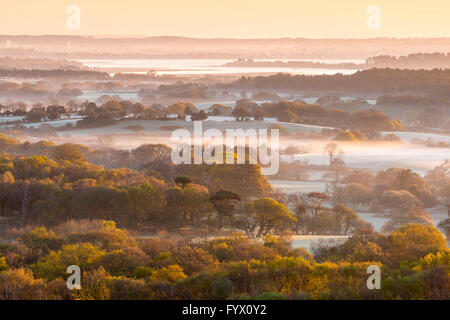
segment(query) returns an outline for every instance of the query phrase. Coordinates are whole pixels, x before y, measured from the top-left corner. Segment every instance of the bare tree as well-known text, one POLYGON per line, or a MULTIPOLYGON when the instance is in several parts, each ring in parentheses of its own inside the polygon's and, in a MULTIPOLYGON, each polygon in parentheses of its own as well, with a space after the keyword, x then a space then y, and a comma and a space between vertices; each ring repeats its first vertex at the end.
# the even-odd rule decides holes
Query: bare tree
POLYGON ((326 155, 328 155, 330 164, 330 169, 334 174, 334 180, 329 187, 327 187, 329 193, 333 204, 336 204, 336 200, 338 199, 338 185, 343 168, 345 168, 345 163, 343 160, 344 152, 339 148, 337 144, 333 143, 329 143, 325 145, 323 150, 326 155))
POLYGON ((329 159, 330 167, 332 167, 334 162, 334 161, 338 155, 339 151, 339 148, 337 144, 333 143, 328 143, 328 144, 324 146, 323 150, 324 154, 328 155, 329 159))
POLYGON ((443 163, 436 167, 436 172, 439 178, 446 179, 450 178, 450 161, 449 159, 445 159, 443 162, 443 163))

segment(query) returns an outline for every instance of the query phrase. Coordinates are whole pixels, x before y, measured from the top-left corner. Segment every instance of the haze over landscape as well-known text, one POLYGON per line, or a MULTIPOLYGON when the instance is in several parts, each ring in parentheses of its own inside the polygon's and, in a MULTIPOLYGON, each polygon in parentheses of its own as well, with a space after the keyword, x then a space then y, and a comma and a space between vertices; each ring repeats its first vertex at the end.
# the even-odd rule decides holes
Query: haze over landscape
POLYGON ((126 36, 181 36, 201 38, 289 38, 305 37, 310 38, 342 38, 397 37, 407 38, 450 37, 450 23, 448 19, 448 2, 444 0, 417 0, 413 2, 404 0, 393 1, 385 0, 370 1, 364 0, 329 1, 281 0, 276 2, 268 0, 240 0, 219 1, 195 0, 187 2, 172 0, 158 2, 141 0, 120 1, 54 0, 45 0, 38 2, 30 0, 20 1, 5 1, 0 12, 1 34, 26 35, 60 34, 126 36), (80 30, 68 30, 66 26, 66 8, 74 4, 81 8, 83 18, 80 30), (371 30, 366 27, 367 8, 372 5, 377 5, 381 9, 382 27, 378 30, 371 30))
POLYGON ((0 9, 0 299, 156 299, 210 300, 215 299, 450 299, 450 26, 448 1, 376 1, 236 1, 69 1, 6 1, 0 9), (67 266, 79 266, 84 282, 75 290, 67 283, 67 266), (366 285, 368 267, 383 270, 380 289, 366 285), (183 143, 175 138, 184 133, 190 137, 183 143), (201 126, 200 140, 194 132, 201 126), (265 156, 261 148, 270 146, 265 156), (267 167, 277 169, 268 175, 267 167))

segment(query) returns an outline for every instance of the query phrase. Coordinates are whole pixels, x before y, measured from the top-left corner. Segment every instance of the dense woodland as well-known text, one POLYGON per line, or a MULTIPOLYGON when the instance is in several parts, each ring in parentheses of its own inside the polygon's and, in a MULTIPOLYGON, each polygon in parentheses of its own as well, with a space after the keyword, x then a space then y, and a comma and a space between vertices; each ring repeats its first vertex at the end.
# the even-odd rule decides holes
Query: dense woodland
POLYGON ((381 55, 373 57, 366 59, 366 66, 373 68, 388 68, 411 69, 434 69, 438 68, 447 69, 450 67, 450 54, 436 52, 434 53, 415 53, 404 56, 398 56, 381 55))
POLYGON ((113 77, 105 72, 91 70, 63 69, 0 69, 0 76, 12 79, 16 78, 21 79, 28 78, 32 80, 21 84, 11 81, 0 83, 0 92, 3 98, 19 99, 25 97, 36 101, 51 100, 57 98, 67 100, 78 95, 59 92, 63 88, 93 91, 128 91, 137 92, 140 100, 147 105, 149 101, 162 101, 166 99, 182 99, 207 100, 249 98, 239 95, 244 92, 250 92, 257 97, 259 92, 266 92, 271 95, 269 100, 273 100, 277 93, 282 93, 321 96, 327 95, 361 97, 377 97, 383 95, 416 95, 436 99, 450 99, 447 88, 450 82, 450 69, 420 69, 372 68, 347 75, 342 74, 328 75, 293 75, 286 73, 281 73, 265 76, 243 76, 238 79, 204 79, 200 80, 184 79, 178 80, 170 76, 159 76, 150 70, 147 74, 136 74, 116 73, 113 77), (158 85, 151 84, 152 81, 162 82, 158 85), (61 85, 58 81, 66 81, 61 85))
POLYGON ((14 244, 0 246, 0 299, 242 299, 254 298, 259 299, 448 299, 450 257, 448 248, 442 235, 435 228, 414 224, 406 225, 386 236, 372 232, 357 233, 341 246, 317 248, 315 258, 303 249, 291 249, 288 239, 266 236, 262 242, 255 243, 242 236, 235 236, 210 240, 192 241, 188 239, 175 240, 161 234, 159 238, 136 239, 110 221, 76 221, 72 220, 51 229, 37 228, 19 236, 14 244), (77 263, 84 271, 81 290, 68 291, 64 280, 66 265, 77 263), (368 290, 366 285, 367 267, 374 264, 382 267, 382 290, 368 290))
MULTIPOLYGON (((143 103, 101 96, 97 102, 3 103, 0 107, 2 117, 24 117, 3 127, 0 136, 0 299, 388 299, 450 299, 450 253, 447 241, 450 237, 450 163, 447 159, 423 176, 403 168, 389 168, 385 170, 353 169, 347 166, 336 142, 355 143, 402 143, 395 133, 381 136, 379 131, 443 128, 448 117, 450 74, 448 70, 408 70, 374 69, 347 76, 294 76, 283 74, 264 77, 244 77, 232 83, 211 85, 183 82, 136 88, 143 103), (294 155, 308 151, 295 146, 286 146, 276 179, 306 180, 310 169, 324 170, 327 183, 325 191, 287 194, 273 189, 258 164, 226 165, 175 165, 170 161, 171 148, 163 144, 144 144, 128 151, 106 147, 93 148, 73 143, 56 144, 51 141, 22 142, 16 136, 48 136, 57 131, 103 127, 123 121, 144 120, 204 120, 212 116, 229 116, 238 121, 262 121, 266 118, 274 118, 281 122, 329 126, 320 133, 290 132, 279 123, 271 125, 269 129, 279 129, 282 137, 329 140, 323 150, 329 161, 321 166, 294 159, 294 155), (328 235, 349 237, 345 242, 325 241, 315 243, 310 251, 292 247, 292 236, 328 235), (208 99, 215 95, 230 96, 238 91, 242 98, 232 107, 214 103, 208 110, 199 110, 190 99, 208 99), (81 290, 68 291, 66 267, 79 264, 83 273, 81 290), (321 94, 315 105, 294 99, 284 100, 271 90, 321 94), (368 265, 379 265, 382 271, 382 290, 368 290, 366 285, 368 265), (379 233, 358 214, 362 209, 389 218, 379 233), (77 123, 58 127, 25 128, 25 124, 67 119, 77 117, 77 123), (375 106, 360 98, 343 101, 338 95, 349 92, 358 95, 369 93, 379 97, 375 106), (448 217, 436 225, 428 212, 438 206, 447 209, 448 217), (178 100, 164 105, 144 102, 156 95, 178 100), (273 102, 256 103, 247 98, 249 92, 253 98, 273 102)), ((19 95, 39 100, 51 96, 72 99, 84 93, 76 85, 16 84, 0 83, 0 93, 7 98, 19 95)), ((3 70, 7 76, 111 80, 109 74, 82 70, 3 70)), ((119 87, 115 81, 96 83, 103 91, 119 87)), ((131 124, 125 129, 141 132, 142 126, 131 124)), ((449 147, 444 144, 416 141, 430 146, 449 147)))
MULTIPOLYGON (((188 115, 192 121, 206 120, 210 116, 232 116, 238 121, 256 120, 261 121, 268 117, 277 119, 282 122, 287 122, 320 125, 333 126, 347 130, 361 130, 370 135, 374 134, 378 131, 399 131, 403 129, 402 123, 396 119, 392 119, 384 113, 372 108, 350 112, 335 107, 327 108, 317 104, 309 104, 301 100, 293 101, 282 100, 277 102, 269 102, 258 104, 247 99, 239 99, 234 108, 215 103, 206 111, 200 110, 191 102, 177 102, 167 106, 157 105, 146 106, 141 103, 134 103, 127 101, 109 100, 100 105, 92 102, 86 103, 70 103, 66 106, 60 105, 50 105, 46 107, 42 103, 34 104, 30 109, 27 104, 0 105, 3 116, 23 116, 23 121, 31 123, 63 119, 73 115, 80 117, 75 126, 81 128, 89 128, 105 126, 114 124, 121 120, 165 120, 174 119, 185 120, 188 115)), ((22 121, 18 120, 14 129, 27 131, 25 127, 21 126, 22 121)), ((73 124, 68 124, 65 129, 73 129, 73 124)), ((416 115, 417 121, 422 121, 421 115, 416 115)), ((429 117, 424 120, 434 121, 434 117, 429 117)))
POLYGON ((334 179, 324 193, 314 193, 285 195, 273 191, 258 165, 170 165, 170 148, 163 145, 143 145, 131 151, 104 149, 95 150, 76 144, 56 145, 52 142, 22 143, 5 135, 0 135, 0 184, 0 229, 2 241, 0 248, 0 299, 295 299, 449 299, 450 269, 450 253, 442 231, 449 236, 449 218, 436 228, 425 210, 439 203, 450 206, 450 165, 447 160, 423 178, 408 170, 396 168, 378 172, 350 170, 339 157, 337 146, 331 143, 325 149, 330 158, 328 170, 334 179), (329 242, 315 244, 311 252, 290 246, 290 234, 326 234, 351 236, 344 244, 329 242), (378 233, 351 208, 367 204, 392 218, 383 228, 384 234, 378 233), (82 290, 68 291, 65 281, 67 265, 78 264, 83 271, 82 290), (367 267, 374 264, 382 267, 382 290, 368 290, 365 284, 367 267))
POLYGON ((335 75, 324 75, 316 76, 302 75, 280 74, 269 76, 243 77, 238 80, 221 86, 226 89, 252 90, 266 90, 271 89, 281 91, 295 90, 298 92, 317 94, 331 93, 336 95, 357 94, 369 96, 372 95, 409 93, 414 94, 424 94, 432 96, 449 98, 448 87, 450 83, 450 69, 421 70, 381 69, 374 68, 369 70, 360 71, 350 75, 337 74, 335 75))

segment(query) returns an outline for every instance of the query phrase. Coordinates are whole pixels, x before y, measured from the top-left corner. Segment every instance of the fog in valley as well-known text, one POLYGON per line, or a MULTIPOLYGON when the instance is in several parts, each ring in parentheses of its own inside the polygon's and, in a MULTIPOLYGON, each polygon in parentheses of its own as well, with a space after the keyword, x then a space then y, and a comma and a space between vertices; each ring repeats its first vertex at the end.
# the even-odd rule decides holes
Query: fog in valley
POLYGON ((165 2, 82 0, 68 6, 63 0, 19 1, 0 4, 0 284, 0 300, 189 300, 189 307, 165 308, 166 317, 215 316, 213 306, 196 308, 193 300, 231 300, 226 313, 234 300, 247 307, 252 300, 450 300, 450 21, 446 1, 378 1, 377 5, 358 1, 169 1, 165 2))

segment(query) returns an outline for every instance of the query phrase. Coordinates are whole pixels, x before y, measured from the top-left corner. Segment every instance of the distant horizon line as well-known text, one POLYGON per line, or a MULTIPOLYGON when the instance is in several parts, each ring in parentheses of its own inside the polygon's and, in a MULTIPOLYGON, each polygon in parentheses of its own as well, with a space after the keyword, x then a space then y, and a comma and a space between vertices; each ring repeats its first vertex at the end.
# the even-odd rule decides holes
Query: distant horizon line
POLYGON ((149 39, 166 38, 179 39, 202 40, 260 40, 264 41, 277 40, 450 40, 450 36, 420 37, 391 37, 387 36, 365 37, 353 37, 333 38, 323 37, 325 38, 317 37, 281 37, 259 38, 244 38, 222 37, 199 37, 175 35, 156 35, 152 36, 138 35, 86 35, 64 34, 0 34, 0 38, 9 37, 65 37, 80 38, 103 39, 149 39))

